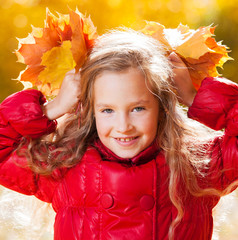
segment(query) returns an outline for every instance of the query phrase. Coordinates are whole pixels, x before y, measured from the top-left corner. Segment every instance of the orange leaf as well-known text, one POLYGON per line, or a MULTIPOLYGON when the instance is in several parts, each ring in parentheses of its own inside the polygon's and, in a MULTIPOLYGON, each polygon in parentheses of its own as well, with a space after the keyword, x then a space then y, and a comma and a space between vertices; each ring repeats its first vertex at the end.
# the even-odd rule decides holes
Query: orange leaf
POLYGON ((47 8, 46 13, 46 18, 44 28, 38 28, 32 27, 32 31, 27 38, 19 39, 19 48, 16 52, 17 57, 19 62, 25 63, 27 67, 19 76, 19 81, 21 81, 25 87, 32 85, 36 87, 47 95, 56 94, 64 77, 65 73, 75 67, 77 71, 82 65, 86 59, 89 48, 91 48, 98 35, 94 26, 90 18, 85 18, 78 10, 74 11, 70 10, 69 14, 62 14, 58 13, 58 16, 53 15, 47 8))
POLYGON ((206 42, 207 38, 211 36, 211 33, 209 28, 207 27, 205 28, 199 28, 199 29, 195 31, 191 30, 185 34, 183 36, 183 40, 180 45, 176 47, 175 51, 179 54, 185 58, 192 58, 197 59, 206 53, 210 51, 209 47, 206 44, 206 42))
POLYGON ((153 37, 159 41, 164 45, 168 47, 167 49, 175 52, 179 55, 184 62, 188 68, 192 81, 196 89, 200 88, 201 83, 204 78, 209 76, 214 77, 219 76, 219 73, 217 71, 217 67, 222 67, 224 63, 228 60, 233 59, 228 56, 228 52, 227 47, 219 42, 217 43, 215 39, 212 37, 215 31, 215 27, 201 27, 196 30, 191 29, 187 26, 181 24, 175 29, 167 29, 163 26, 158 23, 148 22, 146 27, 141 31, 145 34, 153 37))
POLYGON ((70 10, 70 23, 72 30, 72 54, 74 59, 77 64, 76 69, 78 70, 82 65, 85 60, 87 54, 87 50, 84 38, 83 32, 82 19, 81 14, 77 14, 76 12, 70 10))
POLYGON ((28 37, 23 39, 19 39, 19 48, 16 53, 19 61, 28 65, 31 65, 40 64, 42 55, 53 47, 60 45, 62 41, 62 37, 61 35, 65 32, 62 32, 56 25, 54 28, 54 18, 52 14, 47 10, 47 20, 44 28, 42 29, 37 28, 39 29, 33 27, 32 32, 28 37))
POLYGON ((39 85, 40 83, 38 79, 38 75, 39 75, 41 71, 43 71, 45 67, 40 65, 36 66, 27 67, 24 71, 23 70, 20 74, 17 80, 21 81, 24 86, 28 86, 30 87, 39 85), (32 83, 30 84, 26 84, 26 82, 32 83))
POLYGON ((98 36, 97 32, 97 28, 94 26, 92 21, 90 17, 86 18, 84 16, 83 21, 83 29, 84 37, 86 45, 87 48, 89 49, 93 47, 95 40, 98 36))
POLYGON ((98 36, 95 28, 90 18, 85 18, 77 9, 76 12, 70 10, 70 25, 72 29, 72 52, 74 59, 77 64, 76 66, 76 70, 78 70, 83 64, 87 56, 87 52, 92 46, 94 41, 97 37, 98 36))
POLYGON ((46 27, 48 27, 49 28, 51 32, 56 32, 60 39, 60 42, 66 41, 71 39, 72 33, 71 26, 70 28, 69 21, 69 15, 65 15, 63 14, 57 13, 59 17, 54 16, 47 8, 46 21, 46 27))

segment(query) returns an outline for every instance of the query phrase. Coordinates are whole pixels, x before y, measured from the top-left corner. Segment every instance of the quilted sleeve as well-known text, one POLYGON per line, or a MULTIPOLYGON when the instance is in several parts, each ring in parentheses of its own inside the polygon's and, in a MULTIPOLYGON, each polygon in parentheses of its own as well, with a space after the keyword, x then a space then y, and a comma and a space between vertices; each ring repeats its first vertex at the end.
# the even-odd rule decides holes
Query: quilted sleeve
POLYGON ((5 99, 0 106, 0 184, 11 189, 24 194, 32 195, 34 194, 41 199, 46 201, 50 201, 50 194, 47 196, 46 192, 50 193, 50 189, 50 188, 55 186, 55 182, 52 178, 39 176, 33 173, 26 165, 27 160, 24 156, 20 156, 14 151, 23 137, 38 138, 45 134, 48 134, 55 130, 57 124, 56 121, 49 121, 42 111, 41 106, 46 100, 42 93, 36 90, 26 90, 14 94, 5 99))
POLYGON ((198 121, 215 130, 220 130, 224 129, 224 135, 219 137, 215 138, 209 148, 209 154, 211 159, 208 174, 208 178, 212 187, 218 188, 220 190, 224 189, 233 182, 238 179, 238 102, 238 85, 224 78, 207 78, 204 79, 191 107, 189 107, 188 116, 198 121))

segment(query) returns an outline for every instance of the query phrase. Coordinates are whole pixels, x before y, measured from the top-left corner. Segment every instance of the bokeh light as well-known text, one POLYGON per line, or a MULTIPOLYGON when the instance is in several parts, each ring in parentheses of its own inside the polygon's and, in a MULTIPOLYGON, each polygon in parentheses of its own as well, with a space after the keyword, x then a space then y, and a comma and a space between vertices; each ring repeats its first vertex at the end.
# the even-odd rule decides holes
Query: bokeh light
POLYGON ((23 14, 19 14, 17 15, 13 18, 13 22, 15 26, 19 28, 23 28, 27 25, 28 21, 27 16, 23 14))

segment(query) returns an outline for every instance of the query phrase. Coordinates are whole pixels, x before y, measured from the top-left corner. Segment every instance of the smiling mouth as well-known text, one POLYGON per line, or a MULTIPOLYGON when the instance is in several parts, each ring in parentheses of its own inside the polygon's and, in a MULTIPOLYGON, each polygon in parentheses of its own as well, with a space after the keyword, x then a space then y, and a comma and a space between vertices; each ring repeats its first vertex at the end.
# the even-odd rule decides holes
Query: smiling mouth
POLYGON ((129 137, 127 138, 116 138, 117 141, 124 142, 129 142, 137 138, 138 137, 129 137))

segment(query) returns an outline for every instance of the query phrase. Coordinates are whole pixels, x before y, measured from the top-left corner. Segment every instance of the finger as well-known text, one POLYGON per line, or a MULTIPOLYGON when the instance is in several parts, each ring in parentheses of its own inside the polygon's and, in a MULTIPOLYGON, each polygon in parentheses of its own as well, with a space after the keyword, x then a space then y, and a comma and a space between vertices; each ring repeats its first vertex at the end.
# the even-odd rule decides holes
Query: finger
POLYGON ((186 66, 180 57, 174 52, 173 52, 168 56, 170 57, 168 57, 171 62, 174 68, 175 67, 186 67, 186 66))
POLYGON ((70 74, 74 74, 76 70, 74 69, 71 70, 66 73, 68 74, 69 73, 70 74))
POLYGON ((80 81, 81 76, 80 72, 76 72, 75 75, 75 79, 76 81, 80 81))
POLYGON ((75 69, 73 69, 69 71, 65 74, 65 77, 67 77, 75 75, 75 69))

